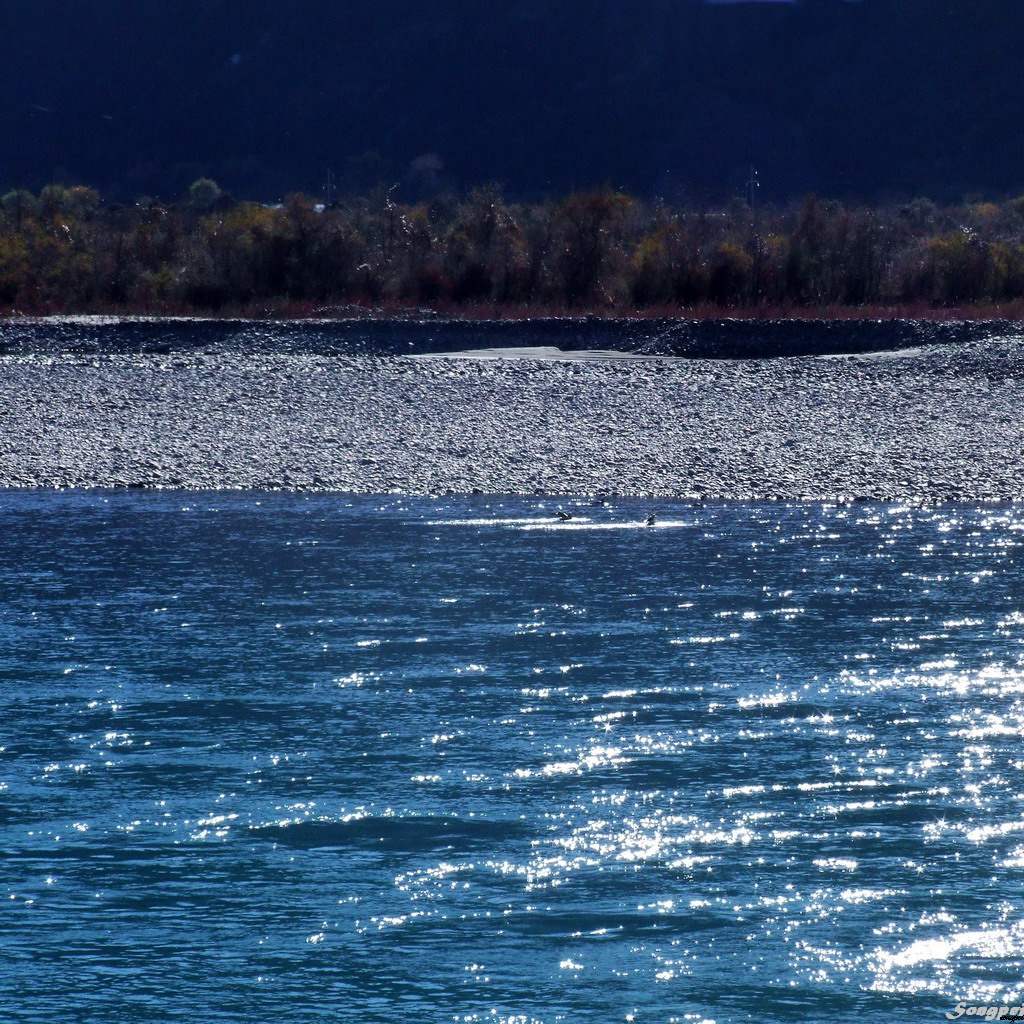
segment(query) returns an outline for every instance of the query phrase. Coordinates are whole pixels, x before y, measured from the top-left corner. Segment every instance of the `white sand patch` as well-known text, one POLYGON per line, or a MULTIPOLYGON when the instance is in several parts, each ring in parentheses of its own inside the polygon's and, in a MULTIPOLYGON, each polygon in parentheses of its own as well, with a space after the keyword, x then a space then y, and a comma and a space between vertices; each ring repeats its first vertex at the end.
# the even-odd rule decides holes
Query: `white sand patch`
POLYGON ((422 360, 449 359, 461 359, 504 360, 510 359, 583 361, 598 360, 632 360, 655 361, 675 360, 680 357, 635 354, 613 350, 565 350, 552 346, 524 346, 522 347, 502 347, 466 350, 453 352, 414 355, 410 357, 422 360))

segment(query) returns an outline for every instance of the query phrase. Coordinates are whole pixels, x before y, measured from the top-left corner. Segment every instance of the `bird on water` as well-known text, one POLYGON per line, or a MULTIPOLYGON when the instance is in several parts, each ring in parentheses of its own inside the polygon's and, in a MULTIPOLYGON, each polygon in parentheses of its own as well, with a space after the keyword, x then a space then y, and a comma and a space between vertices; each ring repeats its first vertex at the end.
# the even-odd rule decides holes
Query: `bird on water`
POLYGON ((556 514, 561 522, 565 522, 569 521, 573 519, 573 515, 563 510, 557 510, 556 514))

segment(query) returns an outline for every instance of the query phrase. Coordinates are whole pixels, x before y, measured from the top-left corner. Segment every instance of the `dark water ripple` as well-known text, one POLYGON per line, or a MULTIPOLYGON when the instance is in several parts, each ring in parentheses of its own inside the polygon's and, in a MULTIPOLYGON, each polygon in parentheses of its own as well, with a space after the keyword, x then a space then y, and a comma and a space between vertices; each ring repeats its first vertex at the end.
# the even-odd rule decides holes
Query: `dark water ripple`
POLYGON ((1024 594, 1020 579, 1024 515, 1012 508, 779 505, 674 506, 649 530, 642 504, 578 508, 584 520, 556 526, 543 502, 251 496, 6 493, 0 503, 0 1012, 10 1021, 377 1021, 540 1022, 938 1019, 958 1001, 1015 1003, 1024 999, 1024 752, 1024 594))

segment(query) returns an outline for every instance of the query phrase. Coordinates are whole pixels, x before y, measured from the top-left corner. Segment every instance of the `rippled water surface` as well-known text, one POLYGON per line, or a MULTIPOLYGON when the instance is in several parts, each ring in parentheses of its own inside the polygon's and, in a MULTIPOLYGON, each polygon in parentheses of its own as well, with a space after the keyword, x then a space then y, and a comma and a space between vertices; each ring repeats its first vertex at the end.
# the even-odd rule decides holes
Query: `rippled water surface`
POLYGON ((39 493, 0 495, 0 1016, 5 1021, 418 1021, 611 1022, 939 1019, 956 1003, 1024 1000, 1024 589, 1021 574, 1024 511, 1013 509, 708 505, 662 506, 658 526, 644 527, 644 504, 572 508, 578 519, 557 525, 551 501, 39 493))

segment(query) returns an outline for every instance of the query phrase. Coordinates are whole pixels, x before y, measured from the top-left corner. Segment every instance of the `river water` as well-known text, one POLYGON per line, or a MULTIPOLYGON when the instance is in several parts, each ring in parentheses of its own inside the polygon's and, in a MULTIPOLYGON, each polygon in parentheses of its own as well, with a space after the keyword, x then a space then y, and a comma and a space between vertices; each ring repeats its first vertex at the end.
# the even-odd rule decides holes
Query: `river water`
POLYGON ((268 494, 0 493, 0 1017, 17 1022, 275 1021, 651 1022, 939 1019, 957 1003, 1024 1000, 1024 749, 1024 589, 1021 582, 1024 511, 1010 506, 913 508, 887 505, 563 504, 576 518, 559 524, 554 501, 482 498, 421 500, 268 494))

